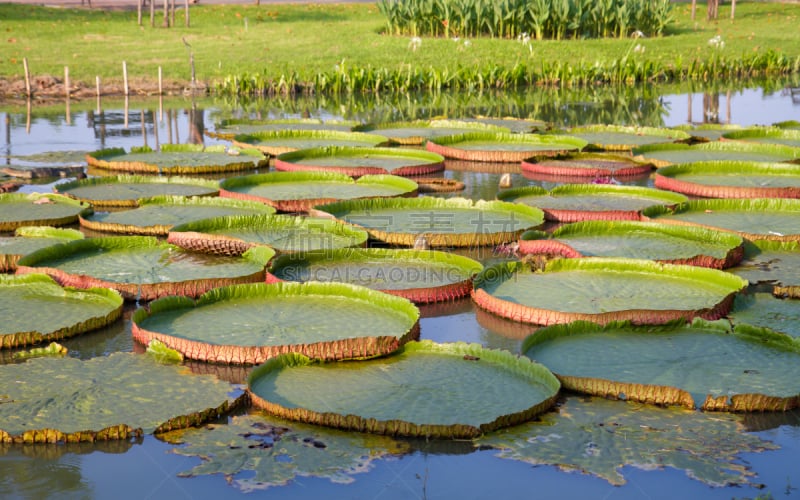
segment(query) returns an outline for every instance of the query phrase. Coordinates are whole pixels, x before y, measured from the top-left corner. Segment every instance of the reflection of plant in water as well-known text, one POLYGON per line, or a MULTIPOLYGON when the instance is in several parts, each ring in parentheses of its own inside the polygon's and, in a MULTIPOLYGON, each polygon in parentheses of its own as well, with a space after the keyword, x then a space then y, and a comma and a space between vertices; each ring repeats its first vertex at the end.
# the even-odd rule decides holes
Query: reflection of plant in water
POLYGON ((349 483, 354 481, 352 475, 369 471, 375 458, 406 453, 407 445, 387 437, 363 433, 346 432, 298 423, 290 423, 271 417, 256 414, 233 417, 229 424, 211 425, 205 428, 173 433, 164 436, 169 442, 186 444, 173 450, 177 454, 203 458, 203 463, 178 475, 185 477, 213 474, 223 474, 228 482, 247 492, 286 484, 298 477, 317 477, 326 478, 335 483, 349 483))
POLYGON ((566 470, 575 470, 600 477, 615 485, 623 485, 626 481, 620 471, 626 465, 646 470, 661 469, 668 467, 684 470, 689 477, 713 486, 747 485, 755 475, 747 466, 736 462, 741 453, 757 452, 779 448, 772 443, 743 432, 740 415, 724 413, 705 413, 676 408, 665 408, 593 398, 571 397, 557 411, 543 415, 539 421, 496 432, 479 440, 478 444, 491 446, 500 450, 498 457, 545 465, 555 465, 566 470))

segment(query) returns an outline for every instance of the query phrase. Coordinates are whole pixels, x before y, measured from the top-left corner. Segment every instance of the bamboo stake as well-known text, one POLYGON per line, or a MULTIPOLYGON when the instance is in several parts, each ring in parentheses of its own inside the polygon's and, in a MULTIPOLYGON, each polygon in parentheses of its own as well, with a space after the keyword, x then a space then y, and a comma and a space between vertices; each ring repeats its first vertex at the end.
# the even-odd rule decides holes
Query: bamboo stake
POLYGON ((101 86, 100 77, 96 75, 96 96, 97 104, 96 102, 97 114, 101 113, 101 86))
POLYGON ((127 69, 127 65, 126 61, 122 61, 123 71, 124 91, 124 95, 127 97, 129 95, 128 76, 127 69))
POLYGON ((27 58, 23 58, 24 76, 25 76, 26 94, 29 100, 32 94, 31 89, 30 75, 27 58))
POLYGON ((185 26, 188 27, 190 26, 189 2, 189 1, 190 0, 184 0, 185 8, 185 26))
POLYGON ((160 65, 158 68, 158 93, 159 95, 163 95, 162 78, 162 68, 160 65))
POLYGON ((154 27, 155 11, 155 0, 150 0, 150 23, 151 27, 154 27))

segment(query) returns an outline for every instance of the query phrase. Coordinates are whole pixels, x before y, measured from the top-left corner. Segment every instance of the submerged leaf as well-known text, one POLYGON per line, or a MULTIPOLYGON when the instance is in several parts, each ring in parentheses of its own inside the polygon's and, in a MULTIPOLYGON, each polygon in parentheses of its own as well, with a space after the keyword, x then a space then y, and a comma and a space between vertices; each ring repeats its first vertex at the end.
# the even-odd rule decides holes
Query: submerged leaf
POLYGON ((685 471, 689 477, 713 486, 741 485, 750 483, 755 474, 738 460, 740 454, 776 449, 777 445, 743 432, 740 415, 715 413, 711 414, 677 408, 660 408, 633 403, 608 401, 598 398, 569 398, 558 411, 546 414, 538 421, 499 431, 480 439, 477 444, 498 448, 500 458, 517 460, 539 465, 555 465, 564 470, 574 470, 599 477, 615 485, 626 484, 621 468, 628 466, 646 470, 673 468, 685 471))
POLYGON ((166 346, 164 343, 157 339, 153 339, 148 344, 146 352, 161 362, 170 363, 181 362, 185 357, 179 352, 166 346))
POLYGON ((227 425, 210 425, 203 429, 193 429, 164 437, 177 439, 186 446, 173 449, 174 453, 187 456, 196 456, 203 459, 203 463, 178 475, 185 477, 214 474, 223 474, 232 485, 246 492, 284 485, 298 477, 316 477, 325 478, 335 483, 351 483, 353 474, 370 471, 373 460, 389 455, 402 454, 407 450, 407 445, 387 437, 363 433, 345 432, 297 423, 289 423, 276 418, 260 415, 234 416, 227 425))
POLYGON ((52 356, 62 356, 67 354, 68 350, 67 348, 55 342, 51 342, 48 346, 44 347, 35 348, 25 351, 21 351, 14 353, 13 357, 16 359, 26 359, 35 357, 52 356))

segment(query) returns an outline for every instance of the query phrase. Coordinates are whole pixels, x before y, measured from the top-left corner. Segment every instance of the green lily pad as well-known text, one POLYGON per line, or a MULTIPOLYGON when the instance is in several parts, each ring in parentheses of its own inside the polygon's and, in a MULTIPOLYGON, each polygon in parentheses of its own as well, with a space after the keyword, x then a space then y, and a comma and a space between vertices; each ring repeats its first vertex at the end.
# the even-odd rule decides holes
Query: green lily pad
POLYGON ((404 122, 394 122, 375 124, 366 124, 354 127, 354 131, 378 133, 388 138, 390 144, 405 145, 422 145, 428 140, 440 137, 461 133, 478 131, 489 132, 501 132, 508 133, 512 131, 504 125, 492 123, 484 123, 476 121, 436 119, 434 120, 420 120, 404 122))
POLYGON ((796 148, 800 148, 800 130, 796 130, 788 128, 768 127, 755 127, 723 134, 722 139, 728 140, 747 141, 784 145, 796 148))
POLYGON ((495 245, 516 240, 523 230, 540 226, 544 220, 543 212, 537 208, 498 201, 473 201, 462 198, 441 198, 425 197, 413 199, 398 198, 343 201, 317 206, 316 210, 365 229, 375 239, 394 245, 412 247, 419 237, 424 237, 431 247, 454 246, 458 247, 495 245))
POLYGON ((271 131, 298 130, 329 130, 347 132, 351 131, 359 122, 353 121, 335 120, 327 121, 319 119, 304 119, 269 119, 265 120, 251 119, 231 119, 223 120, 216 125, 214 130, 206 132, 209 136, 226 140, 230 140, 237 135, 250 134, 271 131))
POLYGON ((681 321, 659 327, 633 325, 621 322, 600 326, 586 321, 540 329, 523 343, 522 353, 552 369, 566 389, 588 394, 662 405, 676 405, 707 410, 740 411, 784 411, 800 406, 800 345, 790 337, 767 329, 741 324, 732 328, 725 320, 714 323, 700 320, 688 325, 681 321))
POLYGON ((639 147, 633 149, 632 153, 637 160, 649 162, 660 168, 671 165, 709 161, 738 161, 761 162, 782 162, 794 160, 800 157, 800 149, 781 145, 755 143, 714 141, 705 143, 691 145, 687 144, 659 144, 639 147))
POLYGON ((589 149, 609 151, 629 151, 635 147, 648 144, 663 143, 668 143, 687 140, 691 138, 689 134, 680 130, 665 128, 610 125, 589 125, 591 126, 576 127, 569 129, 566 133, 587 141, 589 149))
POLYGON ((536 156, 555 156, 582 150, 588 144, 585 140, 567 135, 513 134, 485 132, 470 132, 431 139, 426 144, 426 149, 448 158, 473 161, 502 162, 509 162, 518 163, 526 159, 536 156))
POLYGON ((347 132, 331 130, 291 130, 265 131, 233 136, 232 142, 236 146, 254 148, 266 155, 276 156, 300 150, 313 149, 324 147, 345 147, 349 148, 368 147, 374 147, 387 142, 387 138, 381 135, 356 132, 347 132))
POLYGON ((654 168, 653 164, 636 160, 630 156, 614 155, 603 153, 577 153, 566 155, 562 158, 553 158, 545 157, 526 160, 521 163, 522 170, 527 173, 570 177, 605 178, 613 178, 635 176, 649 174, 654 168))
POLYGON ((505 351, 485 349, 476 344, 436 344, 430 341, 408 343, 394 355, 370 361, 345 363, 319 363, 297 354, 287 354, 270 360, 253 370, 248 381, 248 391, 254 405, 280 417, 328 426, 383 434, 445 438, 472 438, 489 431, 527 421, 551 407, 559 391, 559 383, 546 368, 505 351))
POLYGON ((772 126, 782 129, 800 130, 800 122, 796 120, 787 120, 781 122, 773 123, 772 126))
POLYGON ((743 261, 736 267, 729 271, 747 280, 752 284, 772 284, 775 295, 786 295, 794 297, 800 297, 800 243, 796 241, 783 242, 779 241, 758 240, 748 243, 743 261))
POLYGON ((663 167, 656 172, 654 182, 655 187, 696 197, 717 198, 800 198, 800 165, 780 163, 733 161, 713 161, 692 163, 663 167))
POLYGON ((54 166, 50 165, 46 166, 36 165, 16 165, 10 165, 0 168, 0 172, 8 176, 26 179, 42 179, 62 177, 72 177, 80 175, 84 173, 85 167, 81 165, 65 166, 54 166))
POLYGON ((81 288, 98 286, 117 290, 127 300, 149 300, 168 295, 198 296, 215 287, 239 283, 263 281, 265 277, 265 267, 274 254, 272 249, 264 247, 251 250, 240 257, 226 257, 190 252, 152 237, 142 236, 123 236, 78 240, 45 248, 27 255, 18 262, 17 273, 46 273, 62 284, 81 288))
POLYGON ((746 324, 769 329, 789 335, 800 342, 800 300, 775 297, 774 295, 766 293, 739 294, 735 300, 734 306, 728 317, 734 325, 746 324))
POLYGON ((275 169, 281 171, 332 171, 356 177, 371 174, 387 174, 405 176, 430 175, 444 170, 444 157, 435 153, 410 149, 392 148, 326 146, 300 150, 279 155, 275 161, 275 169))
POLYGON ((286 352, 296 352, 320 359, 330 360, 367 358, 389 354, 407 342, 419 336, 419 310, 408 300, 361 287, 340 283, 259 283, 219 288, 206 293, 196 301, 180 297, 168 297, 151 303, 148 309, 138 309, 133 316, 133 338, 145 345, 156 339, 190 359, 233 364, 257 364, 286 352))
POLYGON ((219 216, 251 214, 275 214, 275 208, 253 201, 229 199, 214 197, 197 197, 157 196, 151 198, 139 200, 137 209, 114 212, 103 212, 80 218, 81 227, 100 232, 105 232, 142 235, 165 236, 173 226, 219 216))
POLYGON ((303 212, 318 204, 328 203, 342 199, 354 199, 380 197, 415 196, 419 187, 415 181, 395 176, 377 175, 367 175, 355 180, 351 176, 334 172, 310 171, 306 172, 278 172, 230 178, 220 182, 220 193, 222 197, 256 201, 270 205, 283 212, 303 212))
POLYGON ((724 124, 709 123, 705 124, 685 124, 672 127, 674 129, 688 133, 694 141, 705 142, 715 142, 719 140, 724 133, 741 130, 743 126, 736 124, 724 124))
POLYGON ((347 432, 282 420, 265 414, 233 416, 228 424, 211 424, 202 429, 189 429, 160 437, 182 445, 173 449, 172 453, 202 459, 202 463, 187 471, 179 472, 178 477, 194 477, 217 474, 223 475, 229 483, 245 494, 287 484, 297 478, 314 477, 326 479, 334 483, 347 484, 354 481, 354 475, 366 472, 373 468, 373 462, 382 458, 404 454, 408 451, 408 444, 388 437, 371 434, 347 432))
POLYGON ((326 250, 281 256, 271 264, 270 273, 280 280, 297 281, 345 282, 370 288, 406 298, 416 303, 424 303, 451 300, 468 295, 472 287, 472 277, 484 267, 476 261, 449 253, 427 250, 379 249, 350 249, 326 250))
POLYGON ((231 386, 212 377, 192 375, 180 366, 159 363, 150 357, 128 353, 116 353, 83 361, 68 357, 58 359, 49 357, 31 359, 21 364, 0 365, 0 385, 6 398, 0 406, 0 442, 64 442, 124 439, 144 433, 159 433, 198 424, 217 417, 240 402, 229 397, 231 386))
POLYGON ((208 146, 192 144, 163 144, 158 152, 146 146, 132 149, 128 154, 121 148, 106 149, 87 154, 87 162, 91 167, 128 172, 167 175, 199 175, 213 173, 225 173, 251 170, 268 167, 268 160, 259 152, 252 149, 232 150, 223 145, 215 146, 208 146))
POLYGON ((83 239, 84 235, 79 231, 72 229, 63 229, 46 226, 24 226, 16 229, 13 237, 6 237, 0 236, 0 272, 15 272, 17 262, 22 256, 48 246, 55 244, 77 239, 83 239))
POLYGON ((734 234, 697 227, 683 226, 636 221, 585 221, 561 226, 550 235, 536 231, 524 232, 519 243, 519 254, 559 255, 565 257, 614 257, 653 260, 666 263, 694 265, 719 269, 728 268, 740 262, 744 254, 744 241, 742 237, 734 234))
POLYGON ((0 349, 44 343, 63 339, 103 327, 119 319, 122 313, 122 299, 118 293, 104 288, 94 288, 83 290, 58 285, 52 278, 42 274, 30 274, 24 276, 0 275, 0 317, 4 318, 0 325, 0 349), (36 314, 20 314, 24 311, 36 311, 36 314))
POLYGON ((69 352, 67 348, 55 342, 52 342, 45 347, 32 348, 31 350, 18 351, 13 354, 13 358, 16 360, 31 359, 29 358, 50 356, 57 357, 65 356, 69 352))
POLYGON ((536 186, 507 189, 497 194, 499 200, 524 204, 540 208, 544 213, 547 220, 563 222, 575 222, 585 220, 640 220, 642 211, 649 207, 656 206, 673 207, 689 200, 683 195, 657 189, 635 186, 596 184, 568 184, 555 187, 549 191, 536 186))
POLYGON ((614 321, 631 320, 638 324, 662 324, 675 319, 690 319, 698 316, 708 319, 717 319, 729 312, 735 293, 747 287, 747 281, 723 271, 693 266, 665 264, 639 259, 595 258, 558 259, 547 262, 544 269, 535 269, 523 262, 506 262, 484 269, 474 280, 473 299, 480 306, 500 316, 527 323, 547 325, 583 320, 603 324, 614 321))
POLYGON ((96 177, 55 185, 53 190, 75 199, 90 203, 97 208, 128 207, 136 207, 140 199, 162 195, 177 196, 216 196, 219 192, 219 186, 217 182, 194 178, 139 176, 118 176, 114 177, 96 177))
POLYGON ((282 215, 253 215, 221 217, 179 225, 172 228, 168 236, 168 241, 183 248, 216 254, 229 255, 239 255, 251 247, 265 245, 283 253, 364 246, 368 238, 367 232, 343 223, 326 218, 308 217, 297 217, 282 215))
POLYGON ((24 226, 61 226, 76 223, 80 215, 86 215, 92 212, 92 206, 57 194, 50 194, 32 193, 28 194, 18 193, 1 193, 0 198, 0 232, 9 232, 24 226))
POLYGON ((498 457, 538 465, 553 465, 565 471, 576 471, 598 477, 616 486, 625 485, 624 467, 646 470, 670 468, 685 472, 690 478, 715 487, 735 485, 758 485, 752 481, 756 476, 742 460, 742 454, 778 449, 777 445, 744 431, 741 415, 699 412, 678 407, 660 408, 629 402, 610 401, 597 398, 582 398, 572 397, 559 407, 559 411, 545 414, 537 421, 498 431, 480 439, 477 444, 499 449, 498 457))
POLYGON ((642 211, 643 219, 666 223, 700 226, 734 232, 750 240, 796 241, 800 241, 800 200, 794 199, 707 199, 705 200, 691 200, 672 209, 665 207, 651 207, 642 211))

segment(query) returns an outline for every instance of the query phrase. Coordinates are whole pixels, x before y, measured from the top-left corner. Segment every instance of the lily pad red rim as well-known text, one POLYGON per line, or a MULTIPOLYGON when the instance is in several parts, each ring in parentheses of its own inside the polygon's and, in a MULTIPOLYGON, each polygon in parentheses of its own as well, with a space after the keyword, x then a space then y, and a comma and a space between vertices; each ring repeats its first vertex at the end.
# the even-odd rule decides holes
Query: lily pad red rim
POLYGON ((639 176, 649 173, 656 168, 652 162, 644 162, 628 156, 597 153, 577 153, 555 158, 549 157, 535 157, 522 161, 521 165, 522 171, 534 174, 539 174, 553 176, 599 178, 609 177, 613 178, 622 177, 639 176), (585 161, 588 160, 601 160, 614 161, 627 164, 627 167, 613 168, 603 166, 601 162, 595 168, 578 168, 570 166, 570 161, 585 161), (553 165, 552 162, 540 163, 545 160, 558 160, 564 165, 553 165))
POLYGON ((281 144, 281 139, 289 140, 304 139, 319 141, 324 140, 334 144, 338 141, 363 143, 365 147, 375 147, 387 142, 387 137, 380 135, 354 131, 350 132, 330 130, 288 129, 286 130, 276 130, 236 135, 232 138, 232 143, 239 147, 256 149, 264 154, 276 157, 286 153, 307 149, 317 149, 300 147, 292 145, 281 144), (268 141, 275 140, 275 145, 258 144, 262 141, 268 141))
POLYGON ((694 266, 667 264, 640 259, 606 258, 594 257, 592 258, 563 258, 547 261, 541 270, 532 270, 530 265, 521 261, 513 262, 506 262, 485 268, 473 281, 472 298, 478 306, 496 315, 517 321, 543 326, 568 323, 575 321, 588 321, 599 324, 605 324, 616 321, 630 321, 636 324, 662 324, 676 320, 688 320, 698 317, 711 320, 719 319, 730 311, 736 294, 747 287, 747 281, 724 271, 694 266), (512 279, 519 272, 550 272, 594 270, 606 270, 611 268, 622 275, 627 272, 652 274, 654 276, 675 272, 690 275, 696 280, 720 283, 731 292, 723 297, 712 307, 690 310, 623 309, 600 313, 592 313, 559 311, 522 304, 494 296, 483 289, 484 284, 512 279))
MULTIPOLYGON (((453 300, 470 295, 472 287, 472 279, 483 267, 478 261, 446 252, 431 250, 362 248, 341 249, 306 252, 281 256, 271 262, 267 282, 282 281, 283 271, 315 264, 334 263, 339 261, 356 263, 360 261, 375 262, 394 262, 398 261, 419 262, 421 268, 434 264, 446 264, 451 270, 458 269, 459 279, 443 285, 384 289, 380 288, 372 288, 385 293, 403 297, 415 303, 420 304, 453 300)), ((405 272, 398 268, 399 279, 407 277, 405 272)), ((331 273, 327 279, 318 281, 337 281, 331 273)), ((392 279, 390 269, 388 279, 392 279)), ((426 272, 422 269, 419 274, 426 272)), ((446 273, 441 269, 439 273, 446 273)))
POLYGON ((472 132, 431 139, 426 142, 426 149, 448 158, 461 160, 485 162, 519 163, 526 159, 536 156, 556 156, 579 151, 587 145, 587 141, 572 136, 564 135, 520 134, 481 132, 472 132), (458 144, 470 141, 490 141, 498 143, 508 143, 535 146, 530 149, 514 150, 510 151, 486 149, 479 149, 471 150, 458 147, 458 144), (541 146, 551 146, 542 150, 541 146))
POLYGON ((688 196, 711 198, 800 198, 800 166, 788 163, 777 163, 742 161, 708 161, 681 164, 661 168, 655 173, 654 184, 656 188, 682 193, 688 196), (704 173, 710 175, 734 175, 738 178, 744 178, 750 175, 773 175, 777 177, 794 177, 798 180, 795 186, 762 186, 707 184, 681 179, 682 175, 704 173))
POLYGON ((286 353, 296 353, 314 359, 330 361, 365 359, 386 355, 394 352, 407 342, 420 338, 419 309, 408 300, 359 286, 342 283, 329 283, 315 282, 305 283, 281 282, 241 284, 212 289, 195 300, 187 297, 166 297, 152 302, 145 308, 136 309, 132 317, 132 332, 134 340, 146 345, 154 339, 183 354, 186 358, 224 364, 256 365, 286 353), (312 300, 315 296, 338 297, 342 299, 342 306, 346 308, 346 299, 373 305, 406 315, 409 325, 407 331, 397 336, 377 332, 373 337, 348 337, 344 335, 338 340, 276 345, 239 345, 210 343, 148 330, 140 325, 144 320, 160 312, 178 309, 190 310, 219 302, 234 301, 241 297, 252 297, 279 300, 283 297, 303 297, 312 300))
POLYGON ((340 198, 332 197, 285 199, 274 199, 237 191, 242 187, 258 185, 277 185, 281 183, 306 182, 311 182, 315 181, 362 185, 384 185, 398 188, 398 195, 381 195, 371 196, 367 195, 350 199, 363 199, 377 197, 417 197, 419 187, 417 183, 409 179, 392 175, 365 175, 357 179, 345 174, 334 172, 313 171, 299 172, 294 172, 277 172, 229 178, 220 182, 220 196, 224 198, 230 198, 264 203, 273 207, 279 211, 289 213, 308 212, 313 206, 337 201, 340 198))
POLYGON ((278 155, 275 160, 275 169, 279 171, 332 171, 355 177, 370 175, 418 176, 433 174, 445 170, 444 157, 437 154, 418 150, 399 148, 329 146, 299 150, 278 155), (349 156, 360 157, 365 155, 376 158, 382 157, 393 158, 409 158, 410 164, 390 169, 378 166, 342 166, 334 164, 329 165, 307 164, 302 161, 306 159, 345 158, 349 156))

